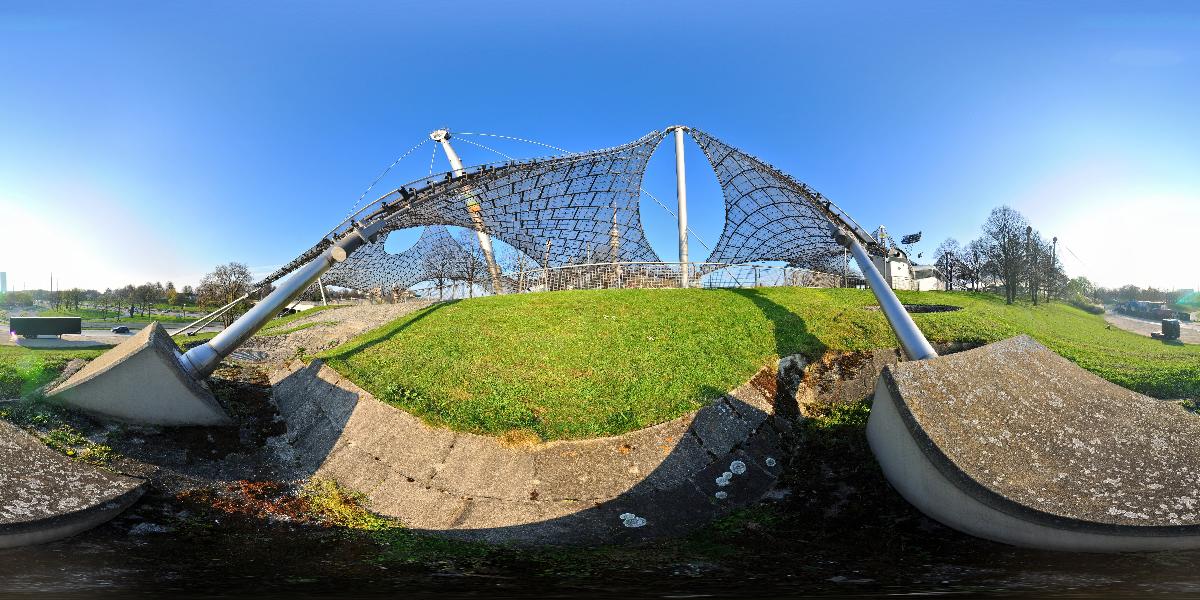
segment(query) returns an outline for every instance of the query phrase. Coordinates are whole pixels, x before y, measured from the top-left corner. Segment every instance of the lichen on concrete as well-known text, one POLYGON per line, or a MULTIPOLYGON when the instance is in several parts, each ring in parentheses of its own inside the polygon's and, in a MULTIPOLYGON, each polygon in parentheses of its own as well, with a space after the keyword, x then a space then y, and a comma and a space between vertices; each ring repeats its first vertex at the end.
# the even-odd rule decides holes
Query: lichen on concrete
POLYGON ((80 462, 74 461, 47 447, 38 439, 4 420, 0 420, 0 548, 48 541, 84 530, 114 516, 140 496, 144 484, 142 480, 114 474, 80 462))
POLYGON ((1184 527, 1200 525, 1200 418, 1173 402, 1161 401, 1130 391, 1091 374, 1024 335, 973 350, 929 360, 902 363, 888 368, 885 376, 894 393, 907 409, 918 442, 924 435, 931 458, 945 462, 969 481, 1000 497, 1032 511, 1058 518, 1099 525, 1184 527))

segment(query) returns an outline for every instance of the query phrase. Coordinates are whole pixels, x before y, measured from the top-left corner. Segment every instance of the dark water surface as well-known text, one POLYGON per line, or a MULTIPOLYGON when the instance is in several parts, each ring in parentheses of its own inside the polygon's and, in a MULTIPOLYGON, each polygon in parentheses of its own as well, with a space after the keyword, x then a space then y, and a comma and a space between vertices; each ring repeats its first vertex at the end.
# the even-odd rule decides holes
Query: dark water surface
MULTIPOLYGON (((0 550, 0 596, 46 595, 70 597, 188 595, 328 596, 377 595, 508 598, 743 597, 797 597, 819 595, 911 595, 1136 596, 1159 595, 1200 597, 1200 552, 1133 555, 1095 555, 1033 552, 963 538, 947 547, 912 548, 892 558, 867 545, 854 548, 817 549, 806 555, 784 542, 776 553, 760 548, 716 561, 661 560, 661 547, 613 549, 617 557, 591 572, 560 573, 546 570, 544 564, 523 558, 492 560, 465 570, 449 563, 392 564, 378 561, 375 541, 336 530, 297 529, 285 526, 226 531, 217 523, 210 532, 159 531, 145 519, 161 511, 152 500, 116 522, 68 540, 34 547, 0 550)), ((940 531, 930 537, 935 540, 953 532, 940 531)))

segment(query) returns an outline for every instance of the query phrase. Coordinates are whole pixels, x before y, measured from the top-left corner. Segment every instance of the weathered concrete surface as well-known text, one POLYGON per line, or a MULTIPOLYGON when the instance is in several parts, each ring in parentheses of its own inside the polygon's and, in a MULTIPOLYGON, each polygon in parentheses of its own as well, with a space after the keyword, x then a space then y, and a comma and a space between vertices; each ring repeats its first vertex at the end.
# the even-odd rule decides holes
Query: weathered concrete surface
POLYGON ((223 425, 231 422, 205 384, 194 379, 183 370, 177 359, 178 348, 160 324, 155 321, 121 344, 98 357, 73 376, 47 393, 49 399, 67 404, 103 417, 134 423, 154 425, 223 425))
POLYGON ((1114 385, 1082 369, 1024 335, 963 353, 890 366, 880 378, 868 427, 868 440, 888 479, 911 502, 936 520, 977 536, 1030 547, 1092 551, 1129 551, 1200 547, 1200 419, 1175 403, 1156 400, 1114 385))
POLYGON ((67 537, 107 522, 136 501, 143 493, 145 484, 143 480, 117 475, 71 460, 48 448, 36 438, 8 422, 0 420, 0 548, 43 543, 67 537))
POLYGON ((824 405, 853 403, 869 398, 874 392, 876 384, 885 367, 899 363, 902 356, 897 349, 878 349, 869 351, 847 352, 828 352, 820 359, 803 371, 802 378, 795 394, 799 412, 809 417, 813 408, 824 405))
POLYGON ((274 397, 303 470, 333 479, 368 496, 372 510, 401 519, 411 527, 471 539, 530 543, 583 544, 637 540, 684 533, 716 516, 758 500, 772 487, 782 468, 780 436, 774 417, 774 371, 761 372, 753 381, 770 380, 770 390, 750 382, 693 414, 620 436, 513 447, 494 438, 430 427, 410 414, 379 401, 316 360, 308 367, 296 362, 272 374, 274 397))

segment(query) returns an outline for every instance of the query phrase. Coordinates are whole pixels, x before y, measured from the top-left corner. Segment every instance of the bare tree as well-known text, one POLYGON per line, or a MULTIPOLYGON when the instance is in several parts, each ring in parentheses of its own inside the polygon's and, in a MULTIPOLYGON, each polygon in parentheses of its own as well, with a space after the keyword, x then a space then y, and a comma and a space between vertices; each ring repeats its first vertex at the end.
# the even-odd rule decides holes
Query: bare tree
POLYGON ((1026 228, 1028 227, 1026 219, 1017 211, 1006 205, 993 209, 983 226, 983 231, 989 260, 992 262, 995 274, 1004 286, 1006 303, 1011 304, 1015 301, 1021 276, 1024 270, 1026 228))
MULTIPOLYGON (((201 306, 212 308, 220 307, 233 302, 249 292, 253 279, 246 265, 236 262, 232 262, 227 264, 218 266, 210 273, 203 277, 197 290, 198 302, 201 306)), ((227 327, 250 306, 248 302, 242 301, 221 316, 223 323, 227 327)))
POLYGON ((955 238, 948 238, 939 245, 935 251, 935 264, 942 273, 945 279, 948 292, 953 290, 956 277, 961 279, 963 274, 959 266, 963 250, 955 238))
POLYGON ((964 270, 964 278, 970 280, 972 291, 978 291, 985 273, 987 262, 987 247, 984 239, 974 239, 962 250, 961 263, 964 270))
POLYGON ((450 244, 440 244, 433 247, 421 257, 423 270, 437 286, 439 300, 443 300, 446 285, 454 280, 458 270, 458 251, 450 244))
POLYGON ((464 230, 460 234, 458 242, 461 248, 457 262, 457 266, 459 270, 458 276, 466 282, 469 297, 473 297, 476 282, 490 284, 490 274, 486 260, 476 240, 476 236, 474 232, 464 230))

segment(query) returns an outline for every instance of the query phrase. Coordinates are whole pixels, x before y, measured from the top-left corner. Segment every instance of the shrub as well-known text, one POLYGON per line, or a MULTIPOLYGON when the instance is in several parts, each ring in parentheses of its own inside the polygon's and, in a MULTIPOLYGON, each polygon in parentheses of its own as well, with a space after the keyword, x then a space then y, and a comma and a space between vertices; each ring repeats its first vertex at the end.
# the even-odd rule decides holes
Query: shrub
POLYGON ((1070 305, 1090 313, 1099 315, 1105 313, 1105 308, 1102 306, 1090 303, 1085 299, 1078 295, 1077 297, 1073 298, 1068 301, 1070 305))

